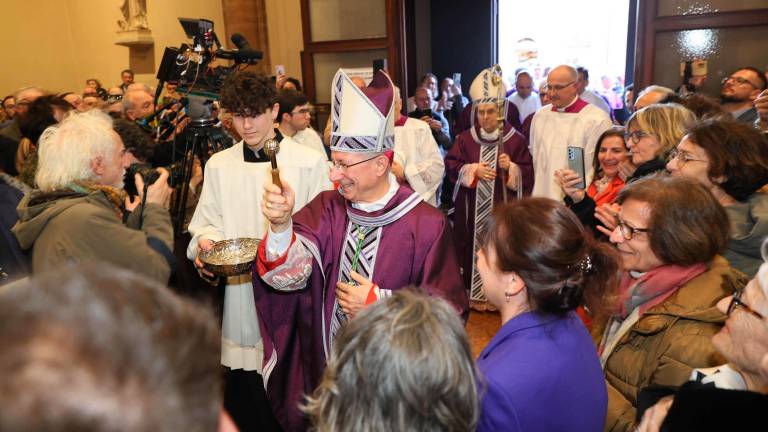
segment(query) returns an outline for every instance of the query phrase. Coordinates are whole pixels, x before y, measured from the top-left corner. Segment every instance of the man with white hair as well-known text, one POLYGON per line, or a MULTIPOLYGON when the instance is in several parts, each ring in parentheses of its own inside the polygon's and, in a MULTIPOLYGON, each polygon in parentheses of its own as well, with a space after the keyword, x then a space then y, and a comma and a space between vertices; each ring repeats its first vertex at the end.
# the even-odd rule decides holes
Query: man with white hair
MULTIPOLYGON (((163 204, 170 198, 171 190, 167 183, 168 173, 163 171, 155 183, 148 187, 144 201, 146 205, 137 207, 128 218, 128 226, 123 224, 127 194, 122 190, 124 174, 129 162, 122 140, 113 129, 111 118, 96 109, 82 114, 71 114, 56 127, 48 128, 39 140, 38 153, 38 168, 35 180, 39 188, 24 197, 18 208, 19 220, 12 230, 23 249, 32 248, 33 273, 61 264, 91 260, 105 261, 146 275, 162 283, 167 283, 172 268, 173 258, 172 247, 173 235, 170 217, 163 204)), ((143 181, 137 174, 136 179, 138 189, 143 196, 143 181)))
POLYGON ((148 90, 141 88, 136 89, 132 88, 125 92, 125 94, 122 99, 126 118, 132 121, 140 120, 146 118, 155 111, 154 97, 148 90))
POLYGON ((426 202, 437 207, 437 191, 445 172, 443 159, 429 125, 425 122, 418 119, 408 117, 402 114, 402 100, 399 87, 395 87, 394 97, 395 97, 394 159, 392 166, 392 173, 401 181, 405 180, 422 198, 426 202))
POLYGON ((585 185, 590 184, 593 176, 592 160, 599 136, 613 125, 606 112, 579 98, 577 85, 578 75, 576 68, 566 65, 560 65, 552 70, 547 77, 547 91, 551 103, 538 111, 532 119, 530 148, 533 159, 535 179, 532 196, 550 198, 559 201, 563 199, 563 191, 554 179, 555 171, 568 167, 568 147, 582 147, 585 172, 585 185))
POLYGON ((653 85, 646 87, 638 94, 637 99, 634 104, 634 111, 637 111, 651 104, 659 103, 670 95, 675 94, 674 90, 669 88, 657 85, 653 85))

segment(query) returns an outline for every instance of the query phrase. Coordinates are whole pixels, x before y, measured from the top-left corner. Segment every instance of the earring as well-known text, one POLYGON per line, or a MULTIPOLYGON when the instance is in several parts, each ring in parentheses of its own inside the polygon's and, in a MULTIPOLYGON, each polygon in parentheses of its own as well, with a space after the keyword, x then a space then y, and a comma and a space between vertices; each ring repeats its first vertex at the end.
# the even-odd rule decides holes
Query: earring
POLYGON ((506 292, 504 293, 505 297, 505 301, 508 302, 510 301, 513 295, 511 292, 506 292))

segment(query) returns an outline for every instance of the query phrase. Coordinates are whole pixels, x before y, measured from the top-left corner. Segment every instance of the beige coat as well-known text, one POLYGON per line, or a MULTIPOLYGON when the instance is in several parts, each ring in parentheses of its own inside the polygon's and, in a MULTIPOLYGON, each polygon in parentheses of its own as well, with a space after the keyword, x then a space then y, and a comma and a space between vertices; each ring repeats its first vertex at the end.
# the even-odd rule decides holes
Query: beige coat
POLYGON ((687 381, 693 368, 716 366, 726 362, 712 346, 711 339, 721 328, 725 317, 715 306, 718 301, 744 286, 747 281, 743 274, 731 268, 724 258, 716 257, 709 269, 686 284, 666 300, 650 309, 623 335, 606 361, 605 370, 609 400, 605 431, 625 431, 634 430, 637 398, 638 390, 651 385, 678 386, 687 381))

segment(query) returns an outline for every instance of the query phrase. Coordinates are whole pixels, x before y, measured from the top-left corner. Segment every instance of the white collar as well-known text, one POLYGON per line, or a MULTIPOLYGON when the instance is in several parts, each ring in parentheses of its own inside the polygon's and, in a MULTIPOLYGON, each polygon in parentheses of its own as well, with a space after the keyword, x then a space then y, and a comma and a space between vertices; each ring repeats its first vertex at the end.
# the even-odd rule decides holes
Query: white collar
POLYGON ((495 129, 492 133, 485 132, 485 131, 481 126, 480 131, 480 137, 484 140, 490 141, 497 140, 499 136, 500 131, 499 128, 495 129))
POLYGON ((385 207, 388 202, 392 199, 397 192, 400 186, 395 176, 390 172, 388 176, 389 186, 387 193, 377 200, 369 203, 364 203, 352 202, 351 204, 353 208, 369 213, 380 210, 385 207))

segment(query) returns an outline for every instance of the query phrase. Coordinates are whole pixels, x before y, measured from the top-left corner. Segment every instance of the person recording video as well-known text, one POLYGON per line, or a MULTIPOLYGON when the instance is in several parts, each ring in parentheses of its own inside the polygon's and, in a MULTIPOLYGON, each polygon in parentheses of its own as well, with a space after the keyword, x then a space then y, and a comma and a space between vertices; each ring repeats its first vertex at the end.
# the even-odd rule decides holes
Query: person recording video
POLYGON ((450 136, 448 123, 444 116, 440 113, 431 109, 432 97, 431 90, 425 87, 420 87, 415 90, 414 100, 416 105, 416 109, 408 114, 409 117, 420 119, 428 124, 435 140, 442 149, 446 152, 452 146, 452 142, 450 136))

